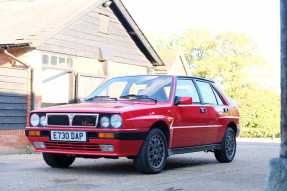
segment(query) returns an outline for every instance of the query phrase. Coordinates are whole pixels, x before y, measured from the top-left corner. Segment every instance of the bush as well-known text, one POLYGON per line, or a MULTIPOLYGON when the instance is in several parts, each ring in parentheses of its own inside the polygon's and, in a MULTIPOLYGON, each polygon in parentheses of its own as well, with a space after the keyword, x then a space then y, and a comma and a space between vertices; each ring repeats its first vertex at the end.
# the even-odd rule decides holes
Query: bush
POLYGON ((247 91, 246 97, 241 98, 238 102, 240 109, 241 116, 240 120, 241 126, 241 137, 263 137, 267 138, 278 137, 280 136, 280 97, 278 93, 275 93, 269 90, 264 90, 256 88, 249 88, 247 91))

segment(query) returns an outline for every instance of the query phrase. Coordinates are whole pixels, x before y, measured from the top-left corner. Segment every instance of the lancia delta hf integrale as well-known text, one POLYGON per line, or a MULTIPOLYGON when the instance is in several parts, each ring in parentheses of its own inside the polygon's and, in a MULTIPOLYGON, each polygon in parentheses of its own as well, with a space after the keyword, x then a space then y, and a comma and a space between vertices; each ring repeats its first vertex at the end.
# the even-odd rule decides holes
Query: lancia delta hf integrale
POLYGON ((234 159, 236 151, 236 138, 239 133, 239 115, 237 107, 216 85, 213 81, 194 77, 160 75, 156 76, 143 75, 141 76, 131 76, 112 78, 101 85, 85 99, 83 103, 59 106, 35 110, 30 115, 30 124, 26 129, 26 135, 34 147, 36 152, 42 152, 45 162, 50 166, 56 168, 65 168, 70 166, 76 158, 98 158, 102 157, 109 158, 126 157, 133 160, 136 169, 144 173, 159 173, 165 168, 168 155, 202 151, 214 152, 216 158, 219 162, 226 163, 230 162, 234 159))

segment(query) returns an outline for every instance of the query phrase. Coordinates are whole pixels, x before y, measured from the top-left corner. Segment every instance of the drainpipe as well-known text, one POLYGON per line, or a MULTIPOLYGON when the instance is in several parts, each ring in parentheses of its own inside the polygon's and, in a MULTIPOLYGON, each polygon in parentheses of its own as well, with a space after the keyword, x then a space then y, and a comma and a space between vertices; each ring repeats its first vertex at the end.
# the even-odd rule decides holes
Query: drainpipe
POLYGON ((30 80, 29 95, 30 93, 31 98, 30 100, 31 102, 29 110, 31 110, 35 107, 33 107, 34 102, 33 87, 33 68, 24 62, 19 59, 14 55, 7 50, 7 48, 4 49, 4 54, 8 56, 10 58, 14 60, 22 65, 27 69, 28 69, 30 80))
POLYGON ((14 60, 24 66, 26 67, 24 68, 30 69, 31 67, 22 61, 20 60, 15 56, 11 53, 6 50, 8 49, 4 49, 4 54, 6 54, 6 55, 14 60))

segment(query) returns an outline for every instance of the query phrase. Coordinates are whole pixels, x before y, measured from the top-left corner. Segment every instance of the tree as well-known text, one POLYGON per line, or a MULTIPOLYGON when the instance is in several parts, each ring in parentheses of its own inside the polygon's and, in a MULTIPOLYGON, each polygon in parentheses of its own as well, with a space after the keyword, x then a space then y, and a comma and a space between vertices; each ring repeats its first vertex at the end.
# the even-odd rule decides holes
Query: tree
POLYGON ((249 71, 251 67, 260 68, 265 66, 266 64, 264 60, 258 53, 253 42, 247 35, 234 33, 224 33, 214 36, 205 30, 197 30, 189 29, 181 35, 166 37, 156 41, 157 48, 166 48, 183 50, 187 55, 194 69, 193 74, 196 76, 212 79, 221 84, 228 95, 238 103, 242 117, 241 118, 242 136, 249 137, 266 137, 279 136, 279 120, 280 102, 278 93, 258 85, 251 81, 250 80, 250 76, 255 75, 249 71))

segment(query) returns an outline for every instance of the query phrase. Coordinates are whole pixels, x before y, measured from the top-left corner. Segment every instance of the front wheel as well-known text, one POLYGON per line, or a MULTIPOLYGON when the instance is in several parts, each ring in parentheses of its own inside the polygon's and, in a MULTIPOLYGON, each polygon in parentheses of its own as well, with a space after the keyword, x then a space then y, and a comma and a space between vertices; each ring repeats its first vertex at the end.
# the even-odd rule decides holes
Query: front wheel
POLYGON ((46 163, 47 164, 53 168, 67 168, 74 162, 75 158, 76 157, 59 154, 45 153, 43 153, 43 154, 43 158, 46 163))
POLYGON ((219 150, 215 150, 214 153, 217 160, 218 161, 222 163, 227 163, 232 162, 235 156, 236 152, 237 143, 236 142, 236 134, 235 132, 232 128, 228 127, 225 133, 224 138, 221 144, 221 149, 219 150))
POLYGON ((167 156, 167 142, 166 137, 163 132, 159 129, 152 129, 147 136, 139 154, 134 161, 134 164, 137 170, 144 173, 153 174, 161 172, 164 168, 166 164, 167 156))

